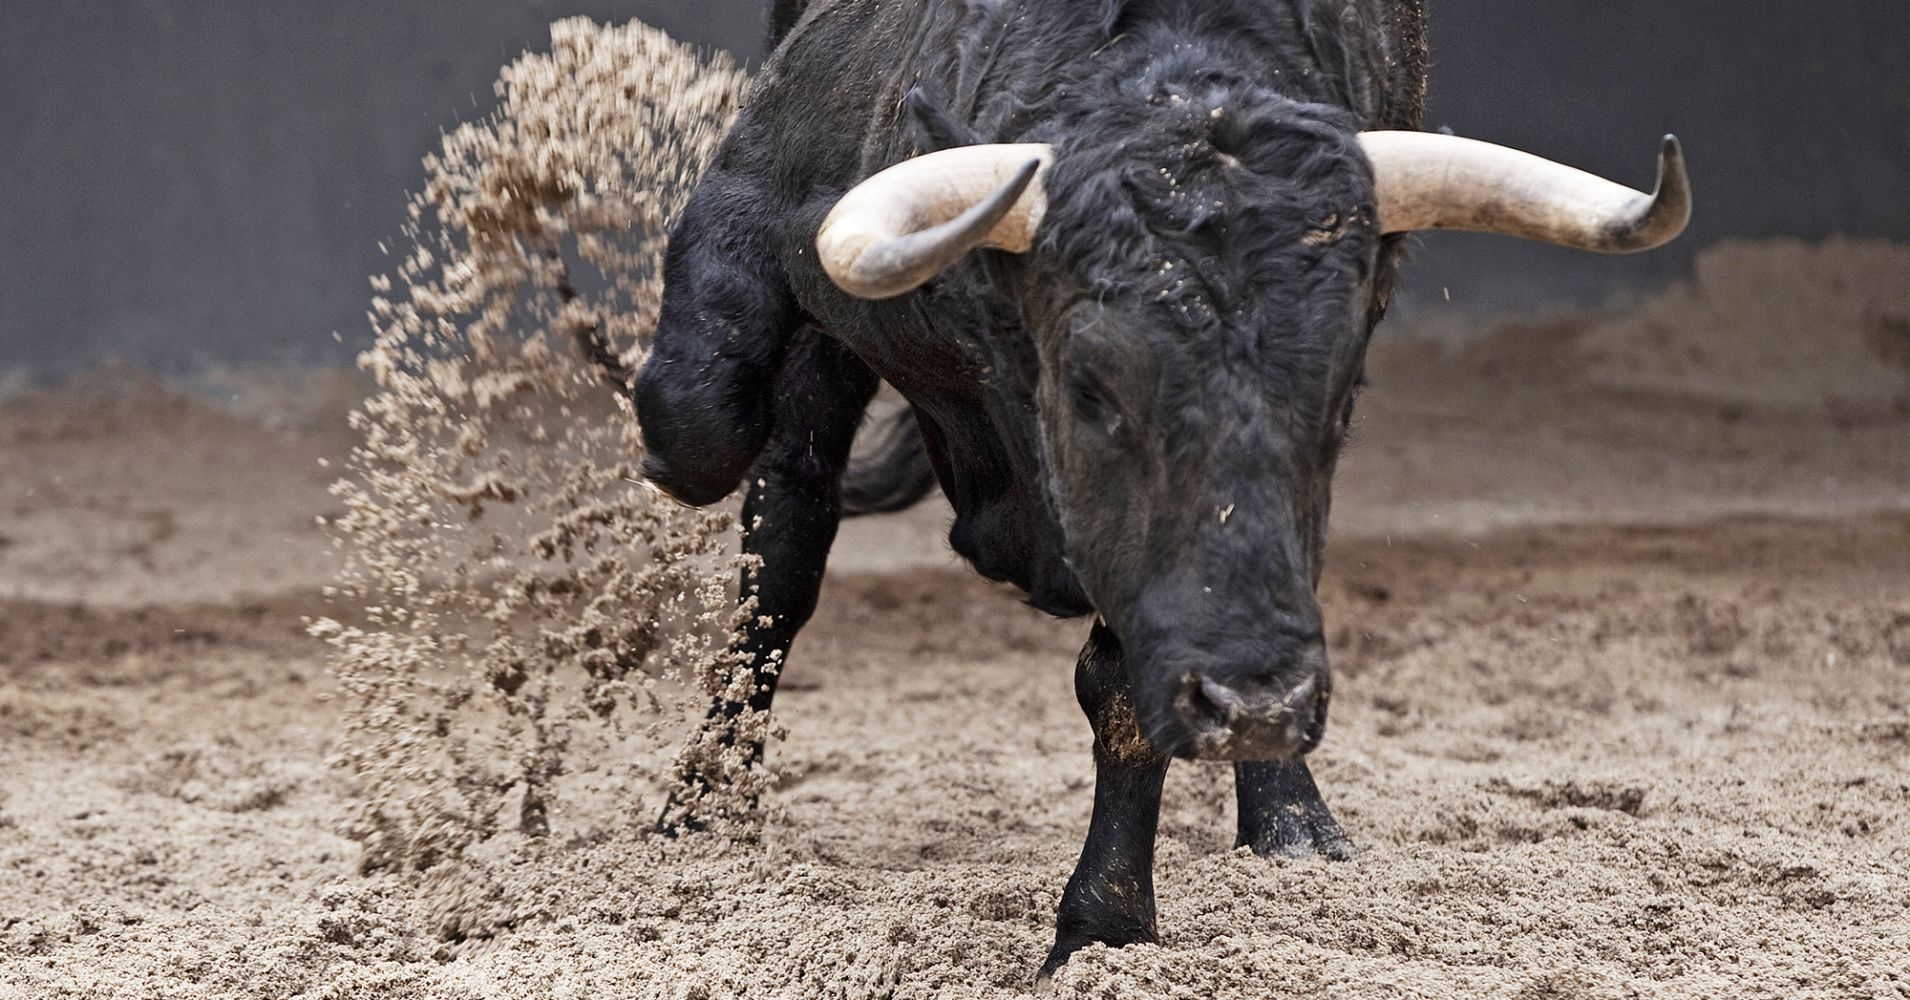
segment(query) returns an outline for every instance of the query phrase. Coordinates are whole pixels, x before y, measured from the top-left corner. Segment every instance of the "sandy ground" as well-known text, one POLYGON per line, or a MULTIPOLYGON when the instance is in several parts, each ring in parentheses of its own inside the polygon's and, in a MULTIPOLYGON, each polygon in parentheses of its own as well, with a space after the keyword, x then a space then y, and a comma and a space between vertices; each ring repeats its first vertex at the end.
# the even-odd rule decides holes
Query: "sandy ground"
MULTIPOLYGON (((1527 323, 1452 353, 1408 342, 1382 348, 1340 488, 1325 601, 1341 683, 1315 773, 1364 853, 1353 863, 1269 863, 1231 849, 1232 786, 1223 766, 1176 765, 1159 841, 1160 946, 1084 951, 1053 983, 1057 995, 1092 997, 1910 997, 1910 411, 1903 358, 1880 349, 1867 397, 1759 406, 1705 381, 1626 380, 1627 364, 1669 348, 1630 320, 1527 323)), ((648 819, 572 805, 551 848, 506 842, 421 882, 357 875, 355 845, 334 833, 353 788, 323 764, 337 718, 324 648, 301 631, 329 574, 326 483, 350 439, 338 418, 353 385, 329 378, 208 404, 121 373, 0 404, 0 997, 1011 997, 1027 992, 1088 815, 1091 769, 1070 676, 1083 625, 1044 620, 950 562, 935 506, 848 530, 819 616, 798 648, 777 709, 792 735, 772 748, 786 773, 760 846, 659 842, 642 834, 648 819)))

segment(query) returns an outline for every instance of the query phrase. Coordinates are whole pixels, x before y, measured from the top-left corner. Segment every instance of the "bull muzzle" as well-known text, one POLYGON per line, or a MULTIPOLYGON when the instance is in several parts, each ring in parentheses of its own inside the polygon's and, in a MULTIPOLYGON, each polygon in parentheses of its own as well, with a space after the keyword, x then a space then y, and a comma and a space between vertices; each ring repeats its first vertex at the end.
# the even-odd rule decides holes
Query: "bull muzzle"
POLYGON ((1186 732, 1177 752, 1198 759, 1245 761, 1298 758, 1316 748, 1324 736, 1332 683, 1321 652, 1298 683, 1286 684, 1273 677, 1226 677, 1193 670, 1177 678, 1172 704, 1174 716, 1186 732))

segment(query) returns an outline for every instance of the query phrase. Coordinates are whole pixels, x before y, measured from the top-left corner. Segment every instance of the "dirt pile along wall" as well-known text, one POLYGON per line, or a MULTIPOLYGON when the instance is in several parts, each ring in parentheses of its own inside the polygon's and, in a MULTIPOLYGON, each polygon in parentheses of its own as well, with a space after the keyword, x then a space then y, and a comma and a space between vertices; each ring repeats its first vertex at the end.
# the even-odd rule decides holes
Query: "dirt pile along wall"
POLYGON ((1816 244, 1792 240, 1723 243, 1704 250, 1696 260, 1694 275, 1635 311, 1594 328, 1576 345, 1590 379, 1615 388, 1639 389, 1760 408, 1821 410, 1857 415, 1910 408, 1910 244, 1839 239, 1816 244))
MULTIPOLYGON (((449 133, 426 165, 429 183, 410 205, 411 248, 391 274, 373 279, 376 345, 360 358, 380 388, 352 417, 363 438, 335 491, 346 511, 335 523, 344 557, 339 618, 314 625, 339 651, 338 673, 349 703, 339 759, 363 785, 347 832, 365 845, 364 867, 424 870, 508 829, 536 838, 561 828, 564 803, 586 796, 641 796, 665 778, 685 714, 729 680, 736 572, 731 513, 684 510, 640 480, 638 428, 588 353, 634 368, 658 311, 660 254, 668 225, 734 112, 744 76, 723 56, 707 60, 640 23, 604 28, 576 18, 552 25, 552 52, 518 59, 499 78, 497 114, 449 133)), ((722 778, 722 761, 698 760, 699 774, 722 778)), ((624 816, 657 806, 628 801, 624 816)))

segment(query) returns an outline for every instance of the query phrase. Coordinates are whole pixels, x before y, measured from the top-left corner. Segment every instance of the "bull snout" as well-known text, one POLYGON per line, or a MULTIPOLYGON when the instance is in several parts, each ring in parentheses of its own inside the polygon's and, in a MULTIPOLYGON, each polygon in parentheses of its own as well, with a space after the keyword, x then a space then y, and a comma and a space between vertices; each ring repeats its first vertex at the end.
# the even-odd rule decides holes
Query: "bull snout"
POLYGON ((1332 680, 1321 656, 1317 669, 1309 669, 1297 683, 1283 683, 1276 677, 1218 675, 1194 670, 1179 677, 1172 704, 1175 715, 1187 733, 1186 747, 1191 756, 1202 759, 1233 760, 1289 759, 1308 753, 1319 744, 1324 734, 1332 680))

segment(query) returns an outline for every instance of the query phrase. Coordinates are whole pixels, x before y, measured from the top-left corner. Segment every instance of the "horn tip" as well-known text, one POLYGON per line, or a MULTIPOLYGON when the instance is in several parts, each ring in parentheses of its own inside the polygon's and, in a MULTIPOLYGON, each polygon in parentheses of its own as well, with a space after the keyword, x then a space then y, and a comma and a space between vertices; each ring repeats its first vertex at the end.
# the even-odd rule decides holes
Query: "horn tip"
POLYGON ((1656 196, 1661 199, 1666 198, 1682 203, 1682 211, 1689 216, 1690 186, 1685 157, 1681 142, 1676 135, 1668 134, 1663 138, 1660 156, 1659 182, 1656 196))
POLYGON ((1663 138, 1661 144, 1661 158, 1667 161, 1680 164, 1684 158, 1682 143, 1676 134, 1666 134, 1663 138))
POLYGON ((1691 190, 1682 144, 1675 134, 1667 134, 1662 141, 1659 162, 1659 179, 1638 232, 1632 234, 1632 241, 1618 250, 1627 253, 1653 249, 1670 242, 1683 233, 1690 221, 1692 212, 1691 190))

